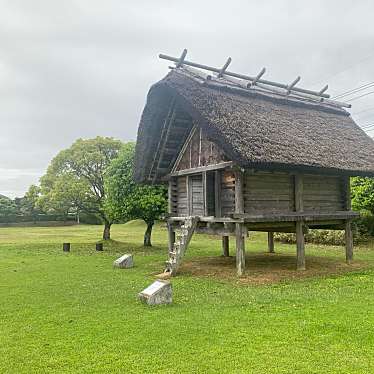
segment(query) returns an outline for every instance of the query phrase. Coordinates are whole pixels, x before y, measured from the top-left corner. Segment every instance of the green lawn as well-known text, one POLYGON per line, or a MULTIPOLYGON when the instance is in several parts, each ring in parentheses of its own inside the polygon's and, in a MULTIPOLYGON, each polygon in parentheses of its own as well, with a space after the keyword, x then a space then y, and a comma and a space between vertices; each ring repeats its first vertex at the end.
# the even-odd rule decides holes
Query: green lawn
POLYGON ((307 265, 313 268, 300 276, 293 270, 295 246, 276 244, 277 255, 263 255, 266 244, 264 235, 256 234, 247 243, 249 275, 240 281, 235 277, 234 259, 220 260, 220 239, 196 235, 191 244, 182 273, 173 279, 174 303, 168 306, 148 307, 137 302, 137 294, 154 280, 154 274, 161 271, 166 257, 166 229, 157 226, 153 238, 154 246, 151 250, 140 247, 144 226, 137 221, 124 225, 115 225, 112 232, 113 242, 101 253, 94 251, 94 245, 101 232, 101 227, 89 226, 50 228, 0 228, 0 373, 9 373, 273 373, 374 373, 374 248, 369 245, 358 248, 355 254, 356 266, 345 266, 343 248, 307 246, 307 265), (136 265, 133 269, 120 270, 112 268, 112 261, 127 251, 134 254, 136 265), (62 253, 62 241, 72 242, 72 253, 62 253), (205 262, 210 270, 204 271, 205 262))

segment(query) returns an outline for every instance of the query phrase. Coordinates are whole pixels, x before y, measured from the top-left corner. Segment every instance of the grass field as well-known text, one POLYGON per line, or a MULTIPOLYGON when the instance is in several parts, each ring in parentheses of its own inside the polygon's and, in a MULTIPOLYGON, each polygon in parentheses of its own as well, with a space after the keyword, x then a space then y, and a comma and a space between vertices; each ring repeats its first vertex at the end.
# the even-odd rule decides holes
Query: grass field
POLYGON ((343 248, 306 246, 308 271, 299 275, 294 270, 295 246, 276 244, 276 255, 263 254, 266 247, 265 235, 255 234, 247 243, 248 275, 239 281, 235 276, 234 259, 221 259, 219 238, 195 236, 180 275, 173 279, 174 303, 168 306, 148 307, 137 302, 136 294, 154 280, 154 275, 162 270, 166 254, 166 230, 158 225, 153 236, 154 248, 144 249, 141 245, 144 226, 137 221, 124 225, 114 225, 112 235, 114 241, 107 245, 102 253, 94 252, 94 243, 100 237, 101 226, 82 226, 51 228, 0 228, 0 373, 286 373, 374 373, 374 249, 371 244, 356 249, 354 267, 345 266, 343 248), (113 259, 126 252, 134 253, 136 265, 133 269, 113 270, 113 259), (62 253, 62 241, 72 242, 72 253, 62 253))

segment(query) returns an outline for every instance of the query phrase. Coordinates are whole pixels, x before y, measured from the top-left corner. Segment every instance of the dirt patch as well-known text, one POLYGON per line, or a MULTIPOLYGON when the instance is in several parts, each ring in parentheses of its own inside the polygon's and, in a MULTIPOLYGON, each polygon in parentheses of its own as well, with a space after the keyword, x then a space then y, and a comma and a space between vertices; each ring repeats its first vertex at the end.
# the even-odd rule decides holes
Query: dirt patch
POLYGON ((357 261, 348 266, 343 259, 333 259, 324 257, 310 256, 306 256, 306 264, 307 270, 303 271, 295 271, 296 261, 296 257, 284 254, 274 254, 264 253, 262 254, 246 254, 246 273, 241 277, 237 279, 236 272, 235 257, 201 257, 188 261, 183 261, 179 270, 178 274, 183 275, 191 275, 199 277, 211 277, 219 279, 231 280, 246 284, 269 284, 284 281, 310 278, 327 275, 335 275, 367 268, 367 262, 357 261))

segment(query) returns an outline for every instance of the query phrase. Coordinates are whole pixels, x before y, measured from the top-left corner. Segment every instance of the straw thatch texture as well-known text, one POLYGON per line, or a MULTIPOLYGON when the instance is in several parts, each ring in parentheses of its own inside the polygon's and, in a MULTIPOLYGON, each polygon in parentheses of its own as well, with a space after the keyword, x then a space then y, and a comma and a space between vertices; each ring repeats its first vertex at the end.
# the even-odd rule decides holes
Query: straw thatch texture
MULTIPOLYGON (((212 87, 205 85, 188 72, 173 70, 166 77, 151 88, 141 120, 138 132, 135 175, 138 181, 146 181, 153 157, 156 151, 164 119, 173 97, 193 119, 194 123, 202 128, 208 137, 223 149, 228 158, 244 167, 282 169, 296 169, 321 172, 342 173, 350 175, 374 175, 374 142, 351 118, 347 112, 341 109, 335 109, 319 105, 256 92, 238 92, 228 87, 212 87)), ((178 152, 183 144, 178 144, 174 151, 178 152)), ((169 172, 163 170, 158 179, 169 172)))

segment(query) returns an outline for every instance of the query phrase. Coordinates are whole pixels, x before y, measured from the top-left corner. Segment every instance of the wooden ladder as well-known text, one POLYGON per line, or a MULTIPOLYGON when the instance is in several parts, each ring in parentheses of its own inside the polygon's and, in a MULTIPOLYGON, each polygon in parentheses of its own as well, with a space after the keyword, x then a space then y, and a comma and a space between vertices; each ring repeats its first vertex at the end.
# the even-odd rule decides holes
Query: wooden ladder
POLYGON ((169 258, 166 262, 166 267, 164 273, 174 277, 182 261, 184 255, 188 247, 189 243, 196 228, 198 220, 198 217, 190 216, 192 217, 186 217, 183 224, 181 225, 180 230, 176 231, 176 239, 174 243, 171 251, 169 251, 169 258))

